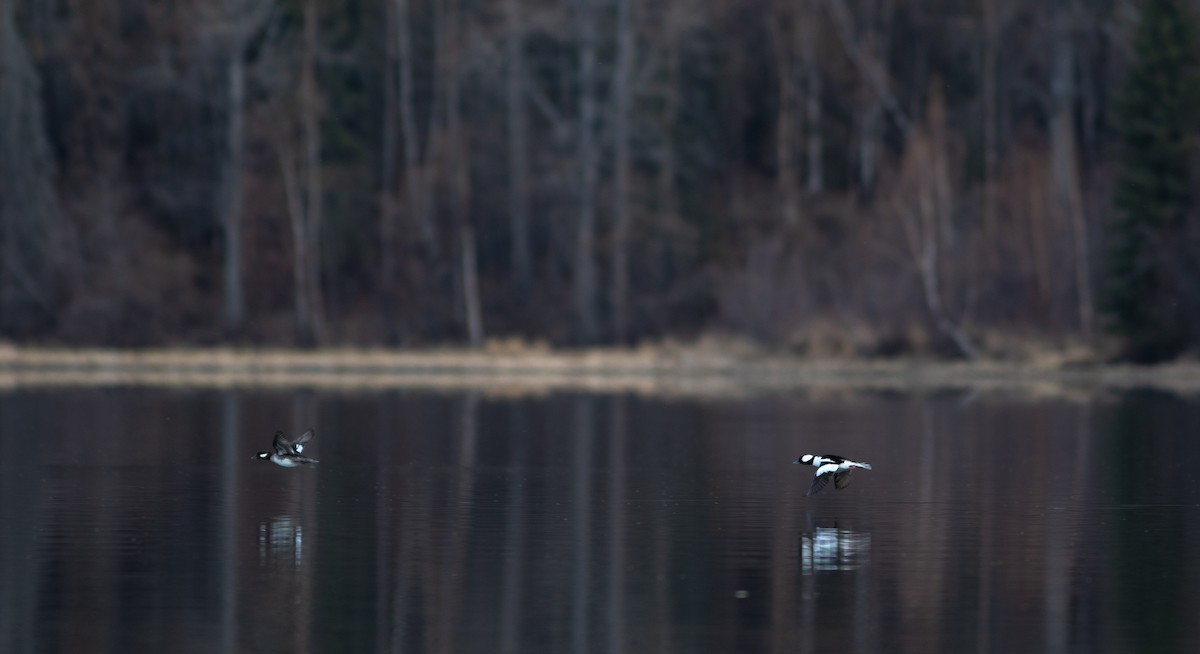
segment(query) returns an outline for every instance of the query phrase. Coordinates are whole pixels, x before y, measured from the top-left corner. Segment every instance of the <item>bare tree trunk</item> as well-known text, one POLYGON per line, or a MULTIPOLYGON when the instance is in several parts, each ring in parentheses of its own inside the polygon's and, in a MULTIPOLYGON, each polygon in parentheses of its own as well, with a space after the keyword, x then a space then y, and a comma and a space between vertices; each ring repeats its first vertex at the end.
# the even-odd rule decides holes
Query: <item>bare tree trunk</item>
POLYGON ((679 212, 676 188, 677 165, 674 148, 673 127, 677 118, 681 101, 679 85, 679 45, 674 37, 664 46, 667 50, 665 57, 665 77, 662 107, 662 124, 660 128, 664 131, 659 159, 660 165, 657 187, 660 214, 665 221, 672 224, 677 220, 679 212))
POLYGON ((227 0, 201 12, 201 30, 213 41, 220 57, 224 59, 227 78, 225 147, 224 157, 220 165, 217 209, 223 233, 223 281, 222 310, 224 326, 228 332, 235 332, 241 329, 245 320, 242 237, 243 187, 245 172, 246 53, 247 45, 268 18, 272 7, 270 0, 227 0))
POLYGON ((599 337, 597 298, 597 274, 594 248, 597 180, 598 175, 595 143, 596 99, 595 95, 596 31, 595 11, 591 0, 576 0, 576 24, 579 47, 579 112, 577 145, 580 173, 578 197, 579 204, 576 227, 575 257, 573 263, 573 292, 579 340, 586 343, 593 342, 599 337))
POLYGON ((858 163, 859 183, 860 191, 868 197, 874 190, 878 175, 877 166, 877 151, 881 136, 882 128, 881 124, 882 113, 878 103, 873 100, 867 100, 864 107, 860 110, 858 121, 858 140, 859 150, 858 163))
MULTIPOLYGON (((640 57, 659 63, 659 69, 653 77, 658 81, 647 90, 659 108, 654 117, 658 134, 655 157, 659 165, 654 180, 654 226, 676 234, 687 231, 680 218, 678 183, 678 162, 676 148, 676 127, 682 106, 681 59, 681 42, 695 23, 704 23, 708 18, 692 3, 684 0, 662 4, 656 11, 646 10, 655 19, 649 27, 658 36, 647 41, 647 51, 640 57)), ((655 256, 650 259, 659 270, 659 277, 667 275, 666 268, 669 264, 664 256, 655 256)), ((665 240, 654 242, 657 247, 667 245, 665 240)))
MULTIPOLYGON (((879 147, 883 137, 884 103, 878 90, 870 83, 862 85, 859 92, 860 104, 857 135, 859 152, 858 161, 858 172, 860 193, 865 197, 873 194, 879 175, 879 147)), ((873 67, 879 56, 879 52, 883 50, 882 38, 871 29, 861 39, 850 46, 858 53, 858 59, 863 62, 860 66, 873 67)), ((843 40, 852 38, 848 33, 850 27, 842 26, 843 40)), ((842 20, 849 20, 845 15, 842 20)))
POLYGON ((43 120, 39 78, 15 24, 13 2, 0 0, 0 325, 10 325, 12 317, 27 315, 26 308, 33 307, 48 315, 55 311, 50 284, 53 262, 50 246, 57 219, 58 207, 52 186, 53 164, 43 120))
MULTIPOLYGON (((982 226, 985 237, 991 237, 997 230, 996 217, 996 176, 998 160, 997 111, 997 59, 999 23, 996 4, 997 0, 982 0, 983 20, 982 41, 983 55, 982 59, 983 115, 983 137, 984 161, 982 199, 982 226)), ((991 270, 990 260, 983 263, 985 270, 991 270)), ((991 257, 991 249, 987 248, 984 256, 991 257)))
POLYGON ((632 95, 632 68, 635 55, 631 0, 617 0, 617 42, 616 65, 613 82, 613 115, 612 119, 614 163, 613 211, 614 215, 611 301, 613 338, 618 342, 623 342, 629 337, 629 238, 631 221, 631 161, 629 129, 632 95))
POLYGON ((811 194, 823 190, 824 182, 822 159, 823 146, 820 92, 821 85, 818 67, 810 62, 807 67, 809 71, 807 75, 809 82, 805 97, 806 101, 807 126, 806 137, 807 163, 807 177, 806 188, 811 194))
POLYGON ((405 168, 405 193, 410 215, 418 230, 426 254, 431 257, 436 256, 436 232, 426 199, 426 190, 422 178, 420 148, 416 115, 413 66, 414 66, 409 0, 396 0, 396 27, 399 76, 399 104, 405 168))
MULTIPOLYGON (((457 69, 453 25, 456 8, 452 5, 456 0, 431 0, 430 22, 434 40, 430 80, 430 105, 425 130, 425 151, 421 157, 421 181, 424 190, 422 194, 424 214, 434 227, 435 245, 438 220, 439 185, 447 184, 453 187, 455 174, 451 171, 457 151, 450 125, 450 99, 459 91, 452 82, 456 81, 457 69)), ((451 222, 450 239, 454 239, 455 225, 451 222)))
POLYGON ((1058 206, 1069 218, 1074 240, 1074 270, 1079 324, 1084 337, 1090 339, 1093 331, 1093 304, 1089 268, 1089 255, 1088 236, 1079 174, 1073 105, 1075 98, 1075 54, 1067 18, 1068 7, 1058 9, 1059 26, 1056 36, 1054 70, 1052 84, 1054 112, 1050 122, 1054 195, 1058 206))
POLYGON ((524 300, 532 283, 533 271, 529 213, 529 159, 528 120, 525 101, 525 66, 523 50, 524 34, 521 0, 505 0, 504 5, 507 32, 505 42, 507 62, 505 86, 508 136, 509 197, 509 212, 511 239, 510 267, 514 285, 515 297, 520 301, 524 300))
POLYGON ((947 139, 947 124, 940 83, 935 80, 931 85, 932 89, 927 119, 932 149, 931 172, 932 210, 927 214, 932 220, 926 231, 932 243, 927 251, 933 254, 926 271, 927 299, 931 312, 940 330, 952 340, 967 359, 977 359, 977 352, 971 340, 959 321, 952 320, 949 313, 942 303, 942 290, 939 286, 942 273, 938 268, 937 258, 942 248, 952 250, 956 245, 952 219, 954 208, 953 189, 950 179, 949 146, 947 139))
MULTIPOLYGON (((847 4, 847 0, 821 0, 824 4, 846 53, 861 75, 865 84, 872 92, 881 106, 890 116, 903 133, 907 135, 914 125, 890 87, 888 72, 879 47, 870 47, 875 39, 869 35, 866 48, 855 35, 854 21, 847 4)), ((885 21, 890 20, 890 8, 883 10, 881 18, 885 21)))
POLYGON ((474 228, 469 224, 465 223, 460 226, 460 240, 463 289, 468 338, 472 347, 481 347, 484 342, 484 329, 476 263, 476 250, 474 228))
MULTIPOLYGON (((880 34, 886 29, 882 26, 866 29, 862 38, 857 35, 853 17, 846 0, 817 0, 823 4, 844 50, 862 78, 863 92, 859 128, 859 178, 861 190, 864 195, 872 193, 878 177, 878 145, 882 136, 884 114, 890 117, 900 130, 906 141, 913 127, 913 122, 891 89, 888 71, 882 54, 887 50, 880 34)), ((891 19, 892 9, 890 5, 879 10, 872 23, 886 25, 891 19)))
POLYGON ((943 247, 948 250, 956 246, 956 236, 953 224, 954 204, 954 188, 950 179, 950 153, 944 97, 941 88, 941 81, 936 79, 930 83, 931 89, 926 118, 928 132, 931 138, 932 152, 931 180, 935 205, 932 213, 937 219, 934 232, 943 247))
POLYGON ((461 92, 462 72, 462 47, 464 31, 462 23, 460 0, 445 0, 447 6, 444 18, 445 28, 442 34, 445 99, 444 103, 448 153, 443 159, 451 169, 446 171, 452 191, 449 204, 454 224, 458 225, 460 261, 461 298, 469 343, 474 347, 482 347, 484 339, 484 330, 476 260, 477 256, 474 229, 471 218, 471 159, 469 141, 463 129, 461 92))
POLYGON ((309 295, 307 291, 310 285, 307 279, 309 268, 307 262, 309 257, 305 207, 293 153, 287 144, 281 144, 278 154, 286 199, 291 232, 293 249, 292 266, 293 288, 293 302, 297 333, 304 339, 311 338, 313 321, 309 295))
POLYGON ((777 103, 775 129, 776 190, 782 219, 785 225, 792 226, 799 224, 800 218, 799 177, 794 158, 794 128, 796 121, 795 111, 797 97, 794 43, 796 39, 794 23, 796 19, 791 4, 780 0, 766 18, 770 23, 776 70, 777 103))
POLYGON ((300 293, 304 295, 307 316, 297 310, 297 325, 302 341, 320 344, 325 341, 323 302, 320 277, 321 261, 319 232, 323 218, 323 186, 321 172, 321 137, 319 119, 319 95, 316 79, 315 62, 319 46, 317 0, 305 0, 299 105, 303 151, 304 197, 303 210, 292 218, 300 221, 293 233, 297 241, 296 263, 302 270, 300 293))
POLYGON ((960 322, 952 318, 943 300, 944 293, 942 251, 952 246, 950 220, 953 203, 949 180, 949 165, 945 131, 945 121, 943 105, 935 81, 927 118, 927 128, 915 128, 908 143, 897 193, 900 197, 894 212, 901 222, 907 244, 921 282, 922 296, 929 315, 937 331, 951 340, 967 360, 977 358, 977 350, 960 322))
POLYGON ((223 313, 225 329, 231 332, 239 330, 244 322, 244 299, 242 273, 242 237, 241 239, 244 135, 245 81, 244 55, 240 39, 229 56, 228 71, 228 92, 226 141, 227 157, 222 168, 221 193, 221 207, 223 230, 224 257, 223 266, 223 313))
POLYGON ((397 139, 396 119, 397 113, 397 29, 396 4, 387 0, 384 4, 385 22, 385 57, 382 86, 384 90, 381 146, 379 235, 380 233, 380 270, 379 295, 385 306, 384 314, 392 314, 392 297, 397 269, 396 244, 396 201, 397 139))
POLYGON ((824 181, 822 157, 823 153, 823 137, 821 91, 822 87, 821 72, 816 51, 818 13, 811 2, 805 2, 803 11, 797 15, 802 22, 801 36, 802 34, 801 53, 803 61, 806 85, 804 97, 805 102, 806 124, 805 138, 807 166, 806 175, 806 190, 810 193, 817 193, 823 189, 824 181))

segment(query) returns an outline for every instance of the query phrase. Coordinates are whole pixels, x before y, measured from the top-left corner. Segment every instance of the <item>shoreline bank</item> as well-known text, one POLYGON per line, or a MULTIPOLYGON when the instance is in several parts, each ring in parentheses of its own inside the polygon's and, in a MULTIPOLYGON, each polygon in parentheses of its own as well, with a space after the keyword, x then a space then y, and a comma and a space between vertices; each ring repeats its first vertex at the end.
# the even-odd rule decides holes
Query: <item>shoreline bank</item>
POLYGON ((695 395, 776 392, 810 389, 880 390, 885 391, 956 389, 1026 393, 1119 390, 1149 388, 1184 394, 1200 393, 1200 363, 1184 362, 1156 366, 1039 364, 989 361, 968 362, 919 359, 860 360, 807 358, 783 353, 759 352, 722 352, 712 348, 667 347, 505 351, 454 349, 406 350, 362 349, 290 350, 283 349, 197 348, 122 350, 102 349, 29 348, 0 345, 0 389, 54 386, 156 386, 216 388, 251 387, 310 387, 328 389, 477 389, 500 393, 573 391, 695 395))

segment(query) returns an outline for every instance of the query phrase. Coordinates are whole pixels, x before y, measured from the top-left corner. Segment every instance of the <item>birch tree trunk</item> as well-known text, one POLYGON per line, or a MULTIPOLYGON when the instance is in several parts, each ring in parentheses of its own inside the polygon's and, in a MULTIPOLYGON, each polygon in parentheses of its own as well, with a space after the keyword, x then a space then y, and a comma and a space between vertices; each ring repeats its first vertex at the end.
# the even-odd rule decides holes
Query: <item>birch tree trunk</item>
POLYGON ((573 292, 578 338, 582 343, 595 342, 599 336, 597 300, 597 274, 594 248, 595 234, 596 194, 598 171, 595 144, 596 99, 595 95, 596 33, 595 11, 591 0, 576 0, 576 26, 579 51, 579 112, 577 132, 577 151, 579 171, 578 210, 576 226, 575 257, 573 261, 573 292))
POLYGON ((789 226, 797 225, 800 220, 799 176, 794 159, 796 110, 798 92, 796 82, 796 65, 794 53, 794 42, 796 38, 794 8, 785 0, 778 0, 767 18, 770 23, 776 70, 777 106, 776 110, 775 133, 776 188, 782 222, 789 226))
POLYGON ((295 327, 298 338, 303 341, 312 339, 312 309, 310 304, 307 262, 309 258, 307 230, 307 219, 295 156, 289 144, 283 143, 278 148, 278 156, 288 212, 293 251, 292 264, 293 292, 293 310, 295 314, 295 327))
POLYGON ((319 46, 318 29, 317 0, 305 0, 299 105, 301 121, 301 137, 303 150, 304 200, 303 209, 292 218, 299 221, 299 229, 294 231, 298 249, 296 253, 297 266, 301 267, 302 277, 297 280, 305 300, 305 312, 297 311, 297 326, 302 342, 320 344, 325 343, 324 315, 320 276, 321 258, 319 233, 323 219, 323 185, 321 171, 321 137, 319 119, 320 101, 315 68, 317 52, 319 46))
POLYGON ((417 227, 426 255, 432 258, 436 255, 436 232, 432 218, 429 214, 425 185, 422 180, 420 147, 416 113, 414 86, 414 61, 409 0, 396 0, 396 26, 399 81, 399 106, 405 168, 405 195, 411 219, 417 227))
POLYGON ((821 70, 816 52, 818 33, 816 22, 819 17, 812 0, 803 3, 803 11, 797 14, 801 24, 800 34, 802 41, 800 51, 803 63, 806 87, 804 91, 805 110, 806 190, 810 193, 816 193, 824 189, 823 158, 823 134, 821 93, 822 87, 821 70))
POLYGON ((397 270, 396 241, 396 196, 397 156, 397 57, 397 8, 395 2, 385 1, 384 5, 385 27, 385 60, 383 70, 383 113, 381 129, 380 160, 380 206, 379 226, 380 266, 379 296, 385 308, 383 312, 385 316, 393 313, 394 300, 393 295, 397 270))
POLYGON ((953 248, 951 217, 953 205, 944 107, 937 81, 931 85, 931 95, 925 123, 911 130, 895 193, 893 212, 901 222, 903 234, 920 280, 923 301, 935 328, 954 343, 965 358, 974 360, 979 354, 959 319, 953 318, 944 301, 945 290, 943 253, 953 248))
POLYGON ((227 85, 224 110, 226 118, 224 151, 218 175, 217 209, 222 230, 223 254, 222 271, 223 275, 222 316, 225 329, 233 334, 242 328, 245 318, 244 281, 244 254, 242 250, 243 191, 245 172, 245 128, 247 47, 269 17, 272 6, 271 0, 225 0, 200 13, 200 28, 224 62, 227 85))
POLYGON ((865 101, 859 112, 857 136, 858 146, 858 178, 860 192, 865 196, 870 196, 874 191, 878 176, 877 160, 878 156, 878 148, 882 135, 882 109, 876 101, 870 99, 865 101))
POLYGON ((677 165, 673 130, 679 111, 681 100, 679 73, 679 46, 676 38, 672 37, 665 45, 665 78, 662 99, 661 129, 663 133, 659 157, 660 168, 657 180, 657 192, 660 216, 665 223, 674 225, 678 218, 678 195, 676 191, 677 173, 677 165))
MULTIPOLYGON (((903 134, 907 135, 913 129, 913 122, 899 100, 891 90, 889 75, 883 54, 887 50, 878 43, 881 39, 873 34, 876 28, 868 28, 864 43, 856 34, 855 23, 846 0, 822 0, 847 55, 858 71, 864 85, 873 94, 881 109, 889 115, 903 134)), ((888 7, 881 10, 872 22, 886 24, 890 22, 892 9, 888 7)))
POLYGON ((465 222, 460 225, 461 276, 463 283, 464 309, 468 340, 471 346, 477 348, 482 347, 484 343, 484 328, 476 262, 477 258, 474 227, 465 222))
POLYGON ((1085 338, 1090 339, 1093 331, 1093 304, 1089 268, 1089 244, 1077 158, 1076 129, 1073 107, 1075 96, 1075 53, 1067 18, 1068 7, 1061 7, 1058 11, 1059 28, 1056 35, 1052 88, 1054 111, 1050 123, 1052 180, 1054 197, 1059 208, 1069 219, 1074 242, 1074 272, 1077 302, 1077 312, 1080 328, 1085 338))
POLYGON ((893 9, 890 5, 881 8, 871 22, 875 27, 867 27, 859 37, 847 0, 819 0, 823 5, 846 54, 857 70, 861 79, 861 99, 858 134, 859 144, 859 180, 862 193, 867 196, 872 193, 878 177, 878 150, 883 131, 883 120, 885 113, 894 122, 906 141, 914 126, 913 121, 892 91, 887 66, 882 54, 888 50, 882 36, 891 20, 893 9))
POLYGON ((507 64, 505 82, 509 187, 509 215, 511 240, 510 253, 510 265, 516 300, 524 302, 532 282, 533 266, 530 239, 529 192, 529 165, 528 118, 525 101, 525 66, 523 50, 524 34, 521 0, 504 0, 506 27, 505 45, 507 64))
MULTIPOLYGON (((868 85, 863 85, 859 91, 859 109, 857 117, 858 177, 860 192, 865 196, 869 196, 874 192, 879 174, 879 148, 883 135, 884 108, 878 94, 868 85)), ((866 53, 862 56, 869 61, 873 59, 878 48, 877 37, 872 33, 868 33, 857 47, 866 53)))
MULTIPOLYGON (((995 234, 998 228, 996 221, 996 176, 998 161, 997 112, 997 58, 999 29, 996 3, 1000 0, 982 0, 983 25, 981 42, 983 51, 982 55, 982 90, 983 150, 982 227, 985 235, 991 236, 995 234)), ((993 269, 990 261, 984 260, 984 269, 988 271, 993 269)), ((984 256, 990 258, 992 249, 988 248, 984 256)))
POLYGON ((614 163, 613 209, 614 217, 612 243, 613 249, 611 291, 612 315, 612 336, 618 342, 624 342, 629 336, 629 260, 631 213, 631 161, 629 129, 632 93, 632 71, 635 47, 631 0, 617 0, 617 41, 616 64, 613 81, 612 119, 614 163))
POLYGON ((484 331, 478 278, 475 233, 471 218, 471 158, 470 143, 463 129, 461 96, 463 73, 462 43, 466 31, 463 27, 460 0, 446 0, 445 27, 442 33, 443 82, 445 90, 444 106, 448 153, 443 159, 450 168, 445 172, 451 188, 449 205, 453 221, 457 225, 460 260, 459 278, 461 289, 462 309, 469 343, 474 347, 482 347, 484 339, 484 331))
POLYGON ((227 70, 228 84, 226 142, 227 155, 221 174, 221 209, 223 229, 223 314, 225 329, 230 332, 239 331, 244 322, 244 310, 242 243, 241 233, 244 146, 245 68, 243 44, 238 42, 230 53, 227 70))

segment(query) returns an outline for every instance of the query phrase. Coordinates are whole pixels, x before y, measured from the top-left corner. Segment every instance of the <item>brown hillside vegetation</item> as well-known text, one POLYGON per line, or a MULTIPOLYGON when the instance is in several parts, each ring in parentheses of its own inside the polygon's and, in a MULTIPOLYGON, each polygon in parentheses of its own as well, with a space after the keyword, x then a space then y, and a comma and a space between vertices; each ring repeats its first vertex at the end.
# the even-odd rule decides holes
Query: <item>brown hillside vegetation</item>
POLYGON ((0 347, 0 387, 110 384, 142 386, 225 387, 252 386, 309 387, 332 389, 478 389, 501 395, 576 390, 675 395, 725 396, 765 392, 794 392, 964 389, 982 392, 1055 395, 1146 387, 1189 394, 1200 392, 1200 364, 1189 362, 1149 367, 1098 365, 1052 353, 1026 361, 952 362, 910 358, 872 361, 806 357, 758 348, 741 342, 722 340, 683 345, 670 343, 636 348, 592 348, 563 351, 511 342, 492 342, 483 350, 435 349, 417 351, 349 348, 323 350, 245 349, 228 348, 117 350, 0 347))

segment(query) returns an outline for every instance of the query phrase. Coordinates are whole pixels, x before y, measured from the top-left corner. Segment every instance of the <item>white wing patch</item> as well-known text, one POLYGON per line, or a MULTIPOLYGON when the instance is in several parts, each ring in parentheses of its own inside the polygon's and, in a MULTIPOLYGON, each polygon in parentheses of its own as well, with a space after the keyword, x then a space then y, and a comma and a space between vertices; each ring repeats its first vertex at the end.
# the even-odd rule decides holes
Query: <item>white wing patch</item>
POLYGON ((834 473, 838 471, 840 467, 840 465, 836 463, 826 463, 821 465, 817 468, 816 475, 819 476, 834 473))

